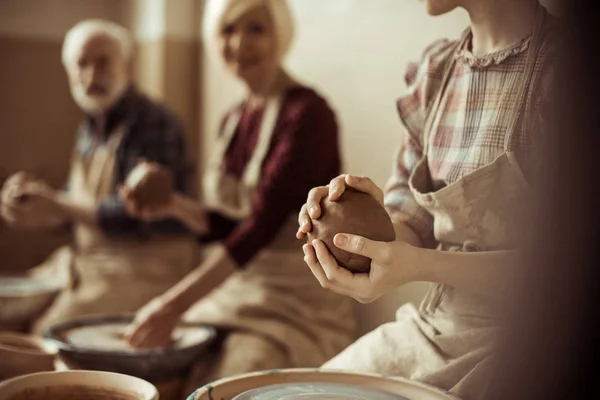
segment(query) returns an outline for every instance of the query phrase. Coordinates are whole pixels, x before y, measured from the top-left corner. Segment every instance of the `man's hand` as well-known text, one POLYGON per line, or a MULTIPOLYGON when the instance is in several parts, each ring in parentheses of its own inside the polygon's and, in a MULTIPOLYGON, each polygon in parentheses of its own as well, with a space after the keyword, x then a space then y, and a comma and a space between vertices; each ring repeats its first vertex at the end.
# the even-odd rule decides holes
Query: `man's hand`
POLYGON ((22 171, 21 172, 15 173, 4 182, 2 189, 0 192, 0 202, 4 205, 11 207, 13 207, 23 200, 22 195, 22 190, 24 185, 29 182, 33 182, 37 179, 30 174, 26 172, 22 171))
POLYGON ((54 226, 64 219, 65 215, 57 200, 57 192, 46 183, 26 173, 21 172, 14 175, 5 182, 0 197, 2 201, 0 213, 10 226, 19 229, 31 230, 47 228, 54 226))

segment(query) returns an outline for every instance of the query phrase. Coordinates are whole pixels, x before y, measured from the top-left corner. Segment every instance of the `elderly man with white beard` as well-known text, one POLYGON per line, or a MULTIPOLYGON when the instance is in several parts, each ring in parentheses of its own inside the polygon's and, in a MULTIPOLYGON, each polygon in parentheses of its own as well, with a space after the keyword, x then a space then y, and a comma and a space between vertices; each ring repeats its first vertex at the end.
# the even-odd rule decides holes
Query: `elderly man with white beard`
POLYGON ((68 76, 73 98, 85 115, 79 127, 72 155, 68 180, 63 190, 55 190, 42 180, 24 172, 18 172, 5 182, 2 192, 2 216, 12 227, 31 230, 52 229, 68 226, 73 232, 73 243, 61 248, 40 266, 32 270, 32 274, 66 278, 64 289, 45 313, 32 324, 31 331, 41 333, 54 324, 76 316, 134 311, 175 284, 196 265, 196 242, 183 223, 167 219, 151 223, 129 216, 118 191, 131 171, 142 158, 159 164, 172 174, 174 190, 187 193, 189 181, 185 138, 181 123, 169 109, 141 93, 132 80, 133 39, 125 28, 111 22, 99 20, 86 20, 75 25, 67 34, 63 45, 62 60, 68 76))

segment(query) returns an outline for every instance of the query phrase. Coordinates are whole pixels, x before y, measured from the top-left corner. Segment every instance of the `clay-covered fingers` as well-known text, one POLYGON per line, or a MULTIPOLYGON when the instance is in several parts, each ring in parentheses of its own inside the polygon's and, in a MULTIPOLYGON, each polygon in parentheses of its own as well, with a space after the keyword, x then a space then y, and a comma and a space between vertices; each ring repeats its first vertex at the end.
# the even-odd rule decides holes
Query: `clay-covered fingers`
POLYGON ((46 199, 52 198, 56 191, 51 187, 44 181, 40 180, 36 180, 34 181, 30 181, 26 182, 20 186, 22 192, 21 195, 25 195, 37 197, 48 198, 46 199))
POLYGON ((27 200, 32 196, 24 191, 23 185, 15 185, 4 188, 0 196, 0 203, 12 209, 19 209, 25 211, 28 205, 27 200))
MULTIPOLYGON (((303 247, 304 255, 304 261, 307 265, 321 286, 326 289, 338 294, 352 297, 352 293, 344 285, 340 285, 335 279, 330 279, 327 275, 326 270, 319 260, 316 249, 313 245, 305 244, 303 247)), ((314 241, 318 248, 320 246, 324 246, 319 240, 314 241), (319 245, 315 242, 320 242, 319 245)), ((323 258, 323 250, 320 249, 321 257, 323 258)), ((331 262, 332 258, 327 260, 331 262)))
POLYGON ((361 176, 351 175, 346 175, 344 181, 347 186, 351 187, 356 190, 368 194, 377 200, 382 206, 384 201, 384 196, 383 192, 370 178, 361 176))
POLYGON ((35 177, 31 174, 27 172, 23 171, 20 171, 7 178, 4 184, 5 187, 12 186, 17 186, 22 184, 26 182, 35 180, 35 177))
POLYGON ((22 171, 14 174, 5 180, 5 181, 0 192, 0 202, 7 205, 11 206, 15 206, 21 199, 25 197, 22 193, 24 184, 31 181, 35 178, 30 174, 22 171))
POLYGON ((346 184, 345 182, 346 174, 343 174, 331 180, 328 186, 329 190, 328 197, 330 201, 335 201, 339 199, 346 189, 346 184))
POLYGON ((310 218, 307 210, 307 206, 305 203, 301 208, 298 217, 298 221, 299 227, 295 237, 298 239, 304 239, 308 232, 312 231, 312 226, 310 218))
POLYGON ((317 258, 315 250, 312 245, 308 244, 304 244, 302 248, 304 253, 304 261, 320 284, 324 287, 328 284, 328 280, 326 275, 323 269, 320 265, 317 258))
POLYGON ((383 204, 383 192, 368 178, 354 176, 352 175, 342 174, 331 180, 327 186, 321 186, 311 189, 308 194, 306 203, 302 207, 299 213, 298 219, 299 227, 296 237, 303 240, 312 229, 312 221, 320 218, 322 212, 321 207, 322 200, 326 198, 331 201, 336 201, 341 197, 349 186, 359 191, 364 192, 374 197, 379 203, 383 204))
POLYGON ((312 229, 312 219, 318 219, 321 213, 320 206, 322 199, 327 197, 329 193, 329 188, 326 186, 319 186, 321 187, 316 187, 310 190, 308 194, 306 203, 302 206, 298 216, 298 220, 299 228, 296 235, 297 239, 303 239, 312 229))
POLYGON ((18 186, 14 185, 4 185, 0 193, 0 202, 5 205, 10 206, 14 203, 17 196, 18 186))
POLYGON ((320 205, 323 199, 329 196, 330 190, 329 186, 322 186, 311 189, 308 194, 306 204, 306 208, 308 215, 311 219, 318 219, 321 215, 321 209, 320 205))

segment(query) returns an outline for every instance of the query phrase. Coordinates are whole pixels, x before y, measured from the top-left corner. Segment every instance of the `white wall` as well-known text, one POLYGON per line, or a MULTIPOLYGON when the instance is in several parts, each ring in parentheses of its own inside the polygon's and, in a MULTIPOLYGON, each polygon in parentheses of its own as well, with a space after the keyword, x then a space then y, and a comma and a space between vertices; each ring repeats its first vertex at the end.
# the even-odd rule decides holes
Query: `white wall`
POLYGON ((117 5, 119 0, 87 0, 83 1, 67 0, 0 0, 0 35, 51 40, 62 40, 66 31, 81 19, 86 18, 104 18, 114 20, 117 16, 117 5))
POLYGON ((145 42, 163 39, 165 37, 189 40, 190 39, 196 39, 196 33, 200 23, 197 9, 202 0, 178 0, 174 1, 162 0, 120 0, 119 5, 120 6, 119 13, 124 23, 134 34, 139 42, 145 42))
MULTIPOLYGON (((425 14, 422 2, 411 0, 290 0, 298 25, 298 37, 288 60, 289 69, 304 81, 317 87, 329 100, 337 112, 342 131, 342 148, 346 172, 370 176, 380 185, 385 184, 402 129, 395 112, 395 100, 404 90, 403 77, 407 61, 418 59, 425 46, 437 38, 444 36, 455 37, 467 26, 466 14, 460 10, 436 19, 425 14)), ((204 103, 202 128, 204 154, 209 153, 221 115, 242 93, 240 86, 229 77, 218 61, 208 58, 204 65, 203 91, 204 103)), ((425 284, 415 283, 401 288, 396 292, 370 305, 358 307, 362 331, 369 330, 383 321, 392 319, 399 304, 409 301, 418 303, 425 289, 425 284)))

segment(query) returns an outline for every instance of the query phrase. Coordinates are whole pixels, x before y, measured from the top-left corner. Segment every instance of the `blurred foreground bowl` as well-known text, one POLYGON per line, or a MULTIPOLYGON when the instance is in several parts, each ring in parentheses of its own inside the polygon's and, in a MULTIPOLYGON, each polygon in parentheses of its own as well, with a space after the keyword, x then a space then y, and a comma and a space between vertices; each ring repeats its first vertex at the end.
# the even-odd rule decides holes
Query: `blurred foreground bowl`
POLYGON ((159 396, 156 387, 150 383, 142 379, 122 374, 97 371, 66 371, 62 372, 44 372, 26 375, 8 380, 0 383, 0 400, 46 400, 51 399, 120 400, 158 400, 159 396))
POLYGON ((54 361, 58 351, 57 348, 47 341, 40 337, 30 335, 11 332, 0 332, 0 373, 0 380, 11 378, 22 375, 34 373, 54 370, 54 361))

